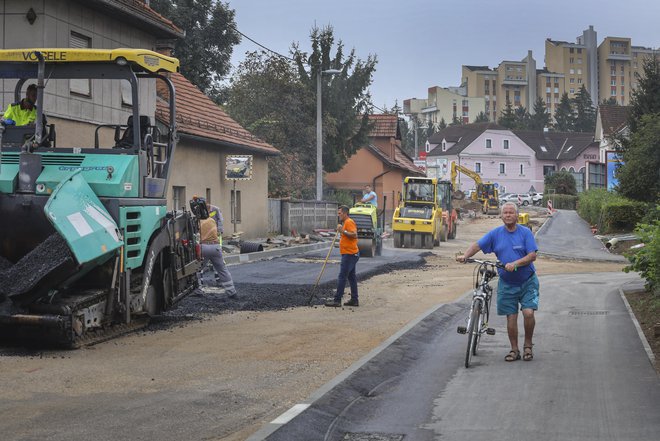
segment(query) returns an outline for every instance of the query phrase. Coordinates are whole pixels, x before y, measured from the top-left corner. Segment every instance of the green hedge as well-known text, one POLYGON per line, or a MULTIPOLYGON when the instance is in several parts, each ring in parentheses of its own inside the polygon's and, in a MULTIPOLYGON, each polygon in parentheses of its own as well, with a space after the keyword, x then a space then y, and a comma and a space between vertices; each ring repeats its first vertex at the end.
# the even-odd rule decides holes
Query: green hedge
POLYGON ((553 209, 563 209, 576 210, 576 204, 578 200, 578 196, 559 194, 550 195, 546 194, 543 198, 542 202, 542 206, 547 207, 547 202, 550 198, 553 202, 553 209))
POLYGON ((590 190, 579 195, 577 211, 579 215, 591 225, 596 225, 600 233, 605 233, 617 231, 632 231, 639 222, 647 215, 650 208, 648 204, 641 202, 628 199, 614 193, 601 189, 596 190, 590 190))
POLYGON ((600 229, 607 232, 622 231, 633 231, 635 227, 643 218, 647 209, 647 204, 637 201, 625 200, 621 201, 610 202, 603 207, 603 214, 600 229))

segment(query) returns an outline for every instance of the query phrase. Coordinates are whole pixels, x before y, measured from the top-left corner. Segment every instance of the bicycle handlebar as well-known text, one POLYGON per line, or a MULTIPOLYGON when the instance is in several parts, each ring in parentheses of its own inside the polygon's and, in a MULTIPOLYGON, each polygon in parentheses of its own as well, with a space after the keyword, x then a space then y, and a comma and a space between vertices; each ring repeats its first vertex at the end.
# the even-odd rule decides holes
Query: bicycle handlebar
POLYGON ((470 258, 465 259, 466 264, 467 263, 475 263, 489 265, 494 266, 501 269, 505 269, 505 267, 501 262, 497 261, 489 261, 470 258))

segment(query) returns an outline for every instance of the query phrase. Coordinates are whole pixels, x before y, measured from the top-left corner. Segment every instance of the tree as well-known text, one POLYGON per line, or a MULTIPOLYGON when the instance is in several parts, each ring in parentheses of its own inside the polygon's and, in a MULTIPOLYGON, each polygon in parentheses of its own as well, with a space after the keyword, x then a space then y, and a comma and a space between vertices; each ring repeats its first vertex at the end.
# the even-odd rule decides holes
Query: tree
POLYGON ((660 61, 655 53, 655 56, 646 58, 643 65, 644 75, 638 78, 638 87, 633 91, 628 121, 629 137, 620 136, 618 140, 623 161, 616 173, 619 180, 618 191, 625 196, 637 200, 644 201, 657 202, 660 194, 658 190, 660 177, 658 173, 660 165, 660 61))
POLYGON ((514 112, 515 118, 514 125, 513 129, 527 130, 529 127, 531 116, 525 107, 520 106, 516 108, 514 112))
POLYGON ((443 117, 441 119, 438 125, 438 130, 442 130, 446 128, 447 126, 447 124, 443 117))
POLYGON ((554 115, 555 123, 555 130, 563 132, 569 132, 573 130, 575 118, 573 112, 572 106, 570 101, 566 92, 564 92, 561 97, 559 105, 556 110, 554 115))
POLYGON ((609 98, 605 99, 604 99, 599 103, 602 105, 618 105, 618 103, 615 97, 610 96, 609 98))
MULTIPOLYGON (((321 28, 314 27, 310 34, 312 50, 310 54, 303 52, 295 43, 292 48, 293 55, 301 81, 315 97, 316 91, 317 77, 323 70, 334 69, 342 70, 333 78, 322 75, 323 132, 323 169, 328 172, 338 172, 346 163, 349 157, 368 142, 370 98, 368 91, 377 61, 375 56, 369 55, 365 62, 357 57, 353 48, 345 58, 343 44, 340 40, 337 44, 335 56, 331 55, 335 41, 332 26, 321 28)), ((315 108, 291 110, 294 111, 305 111, 315 116, 315 108)))
POLYGON ((529 130, 540 131, 549 126, 550 124, 550 116, 547 111, 545 104, 542 98, 538 97, 534 104, 534 114, 530 116, 529 123, 529 130))
POLYGON ((516 122, 516 115, 511 103, 507 97, 505 107, 501 114, 500 118, 498 120, 498 124, 504 127, 511 129, 515 128, 516 122))
POLYGON ((660 54, 656 53, 644 59, 643 66, 643 75, 638 76, 637 81, 637 86, 632 93, 631 106, 630 112, 628 118, 628 126, 631 132, 635 131, 638 123, 643 115, 656 113, 660 113, 660 54))
POLYGON ((550 175, 546 175, 544 181, 545 188, 546 194, 549 189, 554 189, 557 194, 575 195, 577 194, 576 187, 576 183, 574 178, 572 174, 566 171, 560 171, 550 175))
POLYGON ((181 72, 185 77, 218 103, 222 102, 225 95, 219 81, 231 70, 230 60, 233 50, 233 46, 240 42, 240 35, 235 28, 235 11, 229 7, 229 3, 224 3, 214 0, 151 0, 150 6, 185 32, 184 38, 177 39, 172 55, 180 59, 181 65, 181 72))
POLYGON ((315 151, 315 117, 313 112, 298 111, 301 109, 313 109, 315 104, 314 97, 305 85, 300 82, 296 66, 287 59, 261 51, 248 53, 246 58, 237 68, 229 87, 230 95, 226 109, 233 118, 254 135, 280 149, 282 155, 269 160, 269 195, 277 197, 313 198, 315 194, 315 174, 308 171, 315 169, 316 158, 315 151))
POLYGON ((573 104, 575 111, 575 117, 573 130, 577 132, 592 132, 595 130, 596 120, 596 111, 592 102, 591 97, 584 84, 583 83, 573 100, 573 104))
POLYGON ((624 196, 634 200, 657 203, 660 195, 660 113, 643 115, 627 144, 627 148, 622 153, 623 165, 615 172, 618 179, 618 190, 624 196))
POLYGON ((489 119, 487 115, 482 111, 476 117, 474 121, 474 123, 478 123, 489 122, 489 119))

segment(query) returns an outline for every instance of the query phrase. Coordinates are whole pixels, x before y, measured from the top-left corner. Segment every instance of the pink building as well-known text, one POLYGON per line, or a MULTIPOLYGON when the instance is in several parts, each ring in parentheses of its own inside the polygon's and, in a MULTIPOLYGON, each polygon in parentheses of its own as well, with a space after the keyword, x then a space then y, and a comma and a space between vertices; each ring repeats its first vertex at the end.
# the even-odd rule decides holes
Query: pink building
MULTIPOLYGON (((493 123, 450 126, 428 138, 433 149, 427 155, 427 172, 429 176, 450 180, 449 173, 451 162, 455 162, 478 173, 483 181, 496 183, 501 193, 513 193, 544 192, 544 176, 553 171, 565 170, 575 173, 578 190, 582 188, 582 177, 578 174, 583 173, 587 162, 598 162, 598 143, 593 141, 593 134, 582 133, 540 132, 510 130, 493 123)), ((475 183, 470 177, 459 174, 460 189, 464 192, 475 188, 475 183)))

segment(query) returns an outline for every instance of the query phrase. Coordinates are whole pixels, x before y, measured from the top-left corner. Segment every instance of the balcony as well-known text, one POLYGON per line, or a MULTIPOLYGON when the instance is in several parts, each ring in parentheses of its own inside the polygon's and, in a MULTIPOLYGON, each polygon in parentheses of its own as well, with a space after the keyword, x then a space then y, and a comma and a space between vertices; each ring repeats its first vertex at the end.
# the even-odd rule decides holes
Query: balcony
POLYGON ((607 55, 607 60, 620 61, 631 61, 631 55, 629 54, 612 52, 611 53, 607 55))
POLYGON ((526 79, 525 79, 505 78, 502 82, 503 85, 527 85, 528 83, 526 79))

